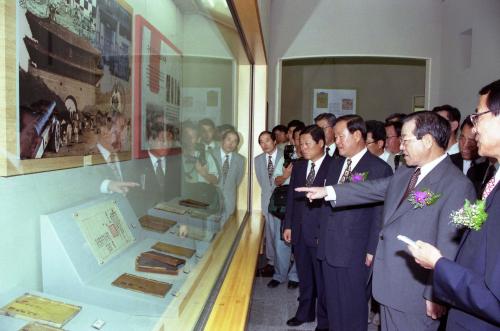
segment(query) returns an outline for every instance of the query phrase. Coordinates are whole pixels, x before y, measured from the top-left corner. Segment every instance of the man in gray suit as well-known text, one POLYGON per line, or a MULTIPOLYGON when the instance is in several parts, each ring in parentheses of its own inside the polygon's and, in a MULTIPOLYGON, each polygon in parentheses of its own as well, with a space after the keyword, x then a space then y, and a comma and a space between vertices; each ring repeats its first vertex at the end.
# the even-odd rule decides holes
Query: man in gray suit
POLYGON ((340 207, 370 202, 385 201, 384 210, 384 224, 379 236, 379 241, 375 256, 372 279, 374 297, 381 305, 382 330, 437 330, 439 326, 437 319, 445 313, 445 308, 437 303, 434 296, 432 284, 432 271, 417 268, 405 248, 406 246, 396 238, 399 234, 429 242, 440 249, 444 256, 453 259, 457 250, 458 241, 456 228, 450 224, 450 213, 463 206, 465 198, 471 200, 476 196, 473 185, 452 163, 446 153, 450 131, 450 126, 448 122, 432 112, 424 111, 412 114, 405 118, 401 136, 401 147, 407 166, 403 166, 391 177, 354 184, 345 184, 325 187, 297 189, 306 193, 309 199, 325 198, 331 202, 333 207, 340 207))
POLYGON ((244 172, 244 157, 235 151, 236 150, 240 142, 238 133, 230 129, 223 134, 222 139, 221 146, 216 148, 213 155, 220 170, 220 174, 218 185, 222 192, 224 200, 224 210, 222 218, 223 222, 224 222, 234 213, 236 205, 237 188, 241 182, 244 172))
POLYGON ((268 287, 275 287, 281 283, 287 278, 294 283, 298 283, 298 277, 294 266, 290 269, 288 265, 284 268, 279 268, 275 262, 283 251, 290 248, 280 242, 281 227, 281 221, 268 212, 268 208, 271 196, 275 187, 273 173, 279 160, 283 157, 283 151, 279 148, 277 148, 276 139, 273 133, 268 131, 264 131, 259 134, 258 140, 263 152, 254 158, 256 176, 261 188, 261 206, 262 212, 265 218, 265 232, 266 256, 270 264, 275 266, 273 278, 269 283, 268 287))

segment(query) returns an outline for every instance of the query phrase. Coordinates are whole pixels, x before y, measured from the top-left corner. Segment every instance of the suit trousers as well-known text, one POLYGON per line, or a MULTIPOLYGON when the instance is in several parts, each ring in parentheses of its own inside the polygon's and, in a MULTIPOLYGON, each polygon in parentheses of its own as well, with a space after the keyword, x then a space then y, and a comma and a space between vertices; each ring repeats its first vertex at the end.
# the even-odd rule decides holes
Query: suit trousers
POLYGON ((273 216, 267 211, 262 210, 265 220, 265 230, 264 234, 265 240, 265 253, 266 257, 271 265, 274 265, 275 257, 275 246, 274 242, 275 238, 275 233, 279 231, 279 222, 277 225, 273 216), (276 231, 276 226, 278 228, 276 231))
POLYGON ((306 246, 303 238, 299 238, 297 244, 293 245, 293 253, 300 281, 299 286, 299 305, 295 317, 301 321, 312 321, 317 319, 317 327, 321 329, 328 329, 328 322, 324 292, 321 274, 320 262, 317 258, 317 247, 306 246))
POLYGON ((352 267, 337 267, 329 265, 326 260, 321 260, 321 267, 325 292, 327 312, 330 330, 341 331, 366 331, 368 326, 367 320, 368 316, 368 299, 366 290, 368 274, 368 268, 363 265, 362 268, 352 267))
POLYGON ((281 220, 273 215, 269 214, 270 223, 271 221, 274 226, 274 236, 272 244, 274 248, 275 257, 274 260, 274 273, 272 278, 277 281, 281 283, 286 281, 286 280, 298 282, 299 280, 296 267, 296 263, 291 264, 291 258, 292 254, 291 250, 291 246, 281 239, 282 236, 281 231, 281 220))
POLYGON ((438 330, 440 324, 440 320, 434 320, 424 314, 410 313, 402 312, 397 310, 381 304, 380 306, 381 324, 381 331, 396 331, 400 330, 411 331, 433 331, 438 330))

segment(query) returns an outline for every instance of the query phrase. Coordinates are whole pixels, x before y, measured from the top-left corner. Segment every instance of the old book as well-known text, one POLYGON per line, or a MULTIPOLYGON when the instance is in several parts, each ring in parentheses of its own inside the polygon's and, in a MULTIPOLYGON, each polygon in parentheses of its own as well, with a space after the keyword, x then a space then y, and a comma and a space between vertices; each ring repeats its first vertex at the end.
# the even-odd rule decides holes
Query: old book
POLYGON ((135 267, 136 271, 163 274, 178 275, 178 268, 163 262, 146 257, 142 255, 137 257, 135 263, 135 267))
POLYGON ((186 260, 178 258, 165 254, 153 251, 148 251, 141 254, 141 256, 142 256, 165 263, 169 265, 177 268, 181 265, 185 264, 186 260))
POLYGON ((74 317, 81 310, 80 306, 73 305, 27 293, 8 304, 0 309, 0 313, 17 318, 39 322, 56 327, 61 327, 74 317))
POLYGON ((154 208, 156 209, 174 213, 182 215, 186 214, 187 210, 187 209, 172 205, 166 202, 160 202, 162 203, 158 203, 154 208))
POLYGON ((164 233, 177 223, 177 222, 170 220, 162 218, 149 215, 143 215, 139 220, 140 223, 142 227, 148 230, 161 233, 164 233))
POLYGON ((126 273, 124 273, 111 283, 112 285, 126 289, 151 295, 161 297, 165 297, 166 293, 169 291, 172 286, 172 284, 167 283, 146 278, 126 273))
POLYGON ((151 247, 152 248, 158 251, 160 251, 185 257, 190 258, 194 255, 196 251, 192 249, 187 248, 162 242, 157 242, 156 244, 151 247))
POLYGON ((35 322, 34 322, 26 325, 18 331, 64 331, 63 329, 54 327, 47 325, 35 322))
POLYGON ((195 200, 191 199, 184 199, 179 201, 179 204, 183 206, 194 208, 205 209, 209 206, 209 204, 195 200))

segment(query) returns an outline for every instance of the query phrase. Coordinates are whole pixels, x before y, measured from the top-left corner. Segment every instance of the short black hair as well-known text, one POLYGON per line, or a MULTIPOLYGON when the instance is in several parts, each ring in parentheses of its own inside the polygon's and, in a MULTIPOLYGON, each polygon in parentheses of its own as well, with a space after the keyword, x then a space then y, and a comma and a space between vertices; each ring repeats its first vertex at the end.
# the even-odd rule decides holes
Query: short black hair
POLYGON ((367 132, 366 125, 362 117, 358 115, 344 115, 338 118, 337 117, 336 123, 343 122, 341 121, 346 121, 346 125, 349 132, 353 134, 356 131, 360 131, 361 134, 364 140, 366 140, 367 132))
POLYGON ((385 123, 394 122, 400 122, 408 115, 404 113, 396 113, 398 112, 390 114, 388 117, 385 118, 385 123))
MULTIPOLYGON (((447 115, 447 117, 450 122, 455 121, 459 123, 460 123, 461 118, 461 114, 458 108, 452 106, 448 104, 444 104, 446 105, 437 106, 432 109, 433 112, 445 111, 447 115)), ((455 134, 458 129, 454 131, 455 134)))
POLYGON ((147 139, 157 139, 160 134, 165 131, 166 131, 166 126, 162 123, 161 123, 156 122, 151 124, 147 131, 147 139))
POLYGON ((263 131, 259 134, 258 138, 258 142, 260 142, 261 135, 262 136, 266 134, 270 135, 271 139, 274 141, 276 141, 276 137, 274 133, 266 130, 264 131, 263 131))
POLYGON ((240 142, 240 138, 238 132, 237 132, 234 130, 228 129, 230 130, 225 131, 223 135, 222 136, 222 140, 223 140, 228 136, 226 135, 232 134, 236 135, 237 139, 237 144, 238 146, 240 142))
POLYGON ((272 129, 273 134, 274 133, 276 133, 276 131, 280 131, 286 133, 287 133, 287 127, 281 124, 277 125, 272 129))
POLYGON ((321 113, 314 118, 314 122, 317 123, 318 121, 325 120, 327 121, 329 126, 332 127, 334 126, 336 121, 336 117, 334 114, 330 113, 321 113))
POLYGON ((306 127, 299 126, 295 127, 295 128, 292 133, 292 138, 298 131, 299 133, 306 127))
POLYGON ((380 140, 384 141, 384 145, 385 143, 386 137, 386 133, 384 123, 380 121, 374 120, 369 120, 365 122, 365 124, 367 129, 367 133, 371 133, 374 141, 378 141, 380 140))
POLYGON ((430 111, 419 111, 407 116, 403 121, 403 124, 413 120, 415 121, 415 129, 413 133, 420 140, 424 135, 429 134, 432 136, 437 143, 443 150, 447 149, 451 131, 451 127, 449 121, 440 116, 436 112, 430 111))
POLYGON ((386 122, 384 126, 384 128, 387 128, 393 126, 396 132, 398 138, 399 137, 401 136, 401 132, 402 126, 403 123, 399 121, 393 121, 391 122, 386 122))
POLYGON ((466 116, 466 117, 462 123, 460 127, 461 132, 462 131, 466 125, 472 127, 473 127, 473 125, 472 121, 470 117, 470 115, 466 116))
POLYGON ((313 139, 318 144, 321 139, 325 145, 326 141, 325 143, 325 137, 323 129, 318 126, 314 124, 315 125, 310 125, 306 127, 302 130, 300 134, 301 136, 305 134, 310 134, 313 139))
POLYGON ((289 122, 287 126, 287 131, 292 127, 305 127, 305 126, 304 122, 303 122, 299 120, 293 120, 289 122))
POLYGON ((212 120, 208 118, 203 118, 205 119, 201 119, 198 124, 199 124, 200 128, 202 126, 209 126, 213 129, 215 129, 215 125, 213 121, 212 120))
POLYGON ((499 79, 483 87, 478 93, 482 96, 488 94, 486 104, 488 108, 495 116, 499 116, 500 114, 500 79, 499 79))

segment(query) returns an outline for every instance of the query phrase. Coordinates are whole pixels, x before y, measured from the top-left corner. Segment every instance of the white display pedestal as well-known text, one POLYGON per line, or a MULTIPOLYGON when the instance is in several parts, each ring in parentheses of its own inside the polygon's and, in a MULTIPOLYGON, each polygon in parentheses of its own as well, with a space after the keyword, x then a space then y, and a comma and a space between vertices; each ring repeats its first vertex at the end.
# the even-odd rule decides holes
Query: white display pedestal
POLYGON ((41 234, 42 256, 43 288, 45 292, 136 316, 159 317, 178 293, 190 272, 208 247, 208 243, 199 245, 197 241, 179 237, 169 232, 161 234, 143 230, 127 200, 122 195, 112 195, 90 201, 50 214, 41 216, 41 234), (120 211, 135 240, 126 248, 100 265, 75 219, 75 215, 82 211, 102 203, 112 199, 120 211), (188 248, 196 249, 196 253, 192 258, 178 257, 186 259, 186 264, 177 276, 139 272, 135 271, 135 258, 143 252, 149 250, 157 241, 161 241, 188 248), (111 283, 123 273, 128 273, 172 284, 172 287, 164 297, 158 297, 113 286, 111 283))

